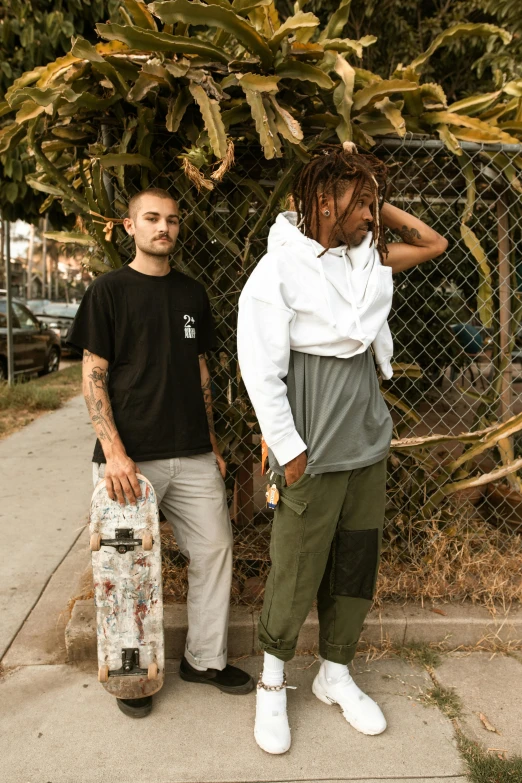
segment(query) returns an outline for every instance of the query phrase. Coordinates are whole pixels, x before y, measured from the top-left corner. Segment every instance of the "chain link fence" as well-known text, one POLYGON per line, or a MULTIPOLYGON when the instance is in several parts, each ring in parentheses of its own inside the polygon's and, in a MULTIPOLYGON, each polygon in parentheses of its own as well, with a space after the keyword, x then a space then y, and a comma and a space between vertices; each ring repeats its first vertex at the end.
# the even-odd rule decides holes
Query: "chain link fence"
MULTIPOLYGON (((522 342, 520 330, 522 279, 522 187, 516 173, 522 161, 522 145, 462 144, 462 155, 455 156, 436 140, 382 139, 374 151, 390 168, 387 200, 424 220, 450 241, 444 256, 395 276, 395 292, 390 322, 395 344, 395 376, 381 387, 394 421, 394 438, 389 459, 388 499, 382 564, 376 600, 430 599, 443 601, 469 599, 488 604, 522 599, 522 484, 510 467, 522 456, 522 435, 489 436, 499 423, 521 414, 522 342)), ((219 341, 218 350, 208 359, 213 380, 216 429, 230 470, 226 481, 235 536, 233 602, 255 606, 261 602, 268 568, 271 513, 265 507, 265 480, 261 473, 260 431, 241 379, 236 350, 237 301, 244 282, 265 250, 268 230, 279 209, 284 209, 293 172, 284 161, 266 161, 257 148, 236 146, 236 164, 223 182, 198 192, 179 167, 179 153, 168 139, 155 136, 155 160, 163 160, 163 170, 154 176, 144 173, 134 187, 166 187, 178 198, 183 218, 175 266, 204 284, 211 300, 219 341)), ((186 597, 186 563, 170 533, 164 532, 164 576, 166 600, 179 601, 186 597)), ((122 214, 130 191, 123 179, 113 182, 115 212, 122 214)), ((117 242, 130 258, 133 246, 118 227, 117 242)))

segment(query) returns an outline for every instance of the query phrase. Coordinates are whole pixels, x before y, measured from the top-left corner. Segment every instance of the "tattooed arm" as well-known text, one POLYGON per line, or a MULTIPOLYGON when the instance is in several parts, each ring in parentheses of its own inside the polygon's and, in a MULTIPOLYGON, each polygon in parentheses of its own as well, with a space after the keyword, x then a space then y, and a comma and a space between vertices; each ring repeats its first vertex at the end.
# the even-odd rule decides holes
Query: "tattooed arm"
POLYGON ((402 241, 388 244, 388 252, 381 263, 392 268, 393 273, 400 272, 439 256, 446 250, 448 243, 446 239, 416 217, 386 202, 383 206, 381 214, 384 225, 400 237, 402 241))
POLYGON ((107 381, 108 361, 84 349, 82 370, 83 388, 83 393, 91 420, 97 436, 100 441, 106 460, 105 480, 109 496, 125 505, 125 495, 130 503, 135 503, 141 492, 136 476, 138 469, 134 462, 127 456, 125 449, 117 430, 108 393, 107 381))
POLYGON ((216 457, 221 474, 224 480, 226 474, 226 464, 220 452, 218 445, 214 426, 211 387, 211 381, 206 361, 205 355, 199 355, 201 385, 209 429, 210 439, 213 451, 216 457))

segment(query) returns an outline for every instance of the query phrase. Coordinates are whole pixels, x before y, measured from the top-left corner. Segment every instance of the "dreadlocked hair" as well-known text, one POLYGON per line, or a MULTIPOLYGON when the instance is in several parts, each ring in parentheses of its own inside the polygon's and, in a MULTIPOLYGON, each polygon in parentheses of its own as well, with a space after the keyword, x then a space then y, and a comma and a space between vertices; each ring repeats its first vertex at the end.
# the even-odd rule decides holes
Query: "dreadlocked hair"
POLYGON ((382 258, 387 252, 383 227, 380 212, 384 199, 387 175, 387 167, 374 155, 365 151, 357 152, 354 145, 346 144, 342 147, 338 145, 324 145, 303 168, 294 180, 292 193, 297 212, 297 225, 303 225, 305 235, 313 238, 313 234, 319 224, 320 195, 327 194, 333 197, 335 221, 331 231, 329 243, 335 232, 339 231, 345 244, 350 244, 344 228, 345 220, 353 211, 363 189, 368 186, 373 194, 373 212, 372 240, 382 258), (338 209, 338 200, 352 183, 354 188, 349 204, 341 214, 338 209))

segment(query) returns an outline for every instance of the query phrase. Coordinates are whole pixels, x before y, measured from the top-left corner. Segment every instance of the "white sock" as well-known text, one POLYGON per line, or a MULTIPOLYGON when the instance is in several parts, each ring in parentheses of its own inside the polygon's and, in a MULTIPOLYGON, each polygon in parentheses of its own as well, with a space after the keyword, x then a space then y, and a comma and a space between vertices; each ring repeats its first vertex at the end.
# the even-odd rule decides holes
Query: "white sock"
POLYGON ((331 661, 324 660, 325 674, 329 682, 334 683, 338 682, 344 674, 349 673, 347 665, 343 664, 339 664, 331 661))
MULTIPOLYGON (((258 687, 256 701, 256 716, 254 732, 256 741, 261 748, 270 754, 280 754, 286 752, 289 748, 291 743, 290 730, 286 710, 286 690, 270 691, 258 687)), ((268 686, 282 685, 284 676, 284 662, 265 651, 262 678, 262 682, 268 686)))
POLYGON ((284 662, 271 654, 264 652, 264 661, 262 677, 262 682, 267 685, 273 685, 275 686, 283 684, 284 670, 284 662))

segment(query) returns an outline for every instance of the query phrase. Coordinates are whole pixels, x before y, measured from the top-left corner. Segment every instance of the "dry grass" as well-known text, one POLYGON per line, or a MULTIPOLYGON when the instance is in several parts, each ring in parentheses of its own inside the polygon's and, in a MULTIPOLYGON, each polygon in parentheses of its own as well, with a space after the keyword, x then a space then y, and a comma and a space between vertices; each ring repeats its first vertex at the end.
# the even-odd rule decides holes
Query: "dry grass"
POLYGON ((58 409, 70 398, 81 392, 81 362, 63 370, 37 379, 19 382, 13 387, 8 387, 5 383, 0 385, 0 439, 7 437, 25 426, 44 413, 50 411, 58 409))
POLYGON ((421 665, 431 673, 441 664, 443 655, 458 653, 461 657, 477 652, 488 652, 493 658, 497 655, 502 655, 518 658, 517 654, 522 648, 522 639, 516 640, 504 641, 494 634, 488 634, 473 645, 452 645, 449 638, 436 643, 411 643, 404 645, 393 644, 389 639, 384 639, 378 645, 361 640, 357 648, 356 657, 363 657, 367 663, 386 658, 400 658, 421 665))
POLYGON ((423 694, 421 701, 428 706, 437 706, 445 716, 452 720, 461 716, 463 708, 462 702, 454 689, 444 688, 438 684, 423 694))
POLYGON ((165 603, 175 603, 186 602, 188 586, 187 572, 188 568, 188 563, 179 550, 177 546, 174 538, 167 526, 163 524, 161 534, 162 555, 163 567, 163 595, 165 603))
MULTIPOLYGON (((471 507, 464 507, 448 521, 435 520, 412 522, 401 536, 385 542, 379 575, 375 603, 414 601, 461 602, 467 601, 493 609, 497 607, 507 610, 511 604, 522 602, 522 536, 493 526, 473 515, 471 507)), ((269 547, 270 525, 264 524, 235 532, 233 603, 254 606, 262 604, 263 586, 269 567, 269 547)), ((166 530, 163 535, 164 585, 166 602, 185 601, 187 588, 187 565, 170 533, 166 530)))
POLYGON ((384 551, 377 586, 376 603, 401 600, 452 602, 472 601, 477 604, 491 607, 498 603, 506 610, 513 602, 522 602, 522 536, 493 527, 483 520, 464 516, 449 525, 444 525, 437 521, 411 523, 408 545, 402 547, 394 546, 384 551))
POLYGON ((468 777, 471 783, 520 783, 522 779, 522 757, 518 756, 505 757, 505 751, 496 751, 492 749, 486 749, 466 737, 460 728, 456 725, 456 731, 458 747, 468 766, 468 777))

